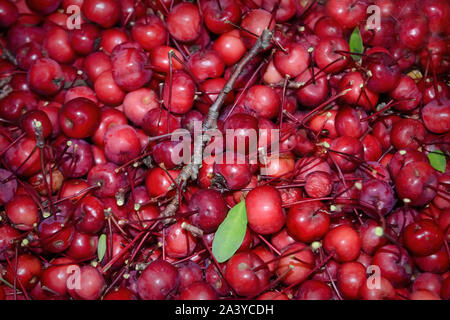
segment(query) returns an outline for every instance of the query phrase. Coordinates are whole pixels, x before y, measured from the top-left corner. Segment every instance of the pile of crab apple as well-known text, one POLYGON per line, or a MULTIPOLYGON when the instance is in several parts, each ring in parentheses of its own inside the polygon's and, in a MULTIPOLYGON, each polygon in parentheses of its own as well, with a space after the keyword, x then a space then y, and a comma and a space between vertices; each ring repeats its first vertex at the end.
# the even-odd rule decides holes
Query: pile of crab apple
MULTIPOLYGON (((206 0, 192 1, 168 0, 0 0, 0 300, 120 299, 228 299, 335 300, 358 299, 431 300, 450 299, 450 172, 446 165, 450 141, 450 23, 450 2, 444 0, 206 0), (235 138, 247 138, 250 131, 260 132, 257 148, 267 148, 265 159, 251 164, 248 149, 238 150, 227 143, 197 167, 198 171, 185 175, 186 164, 173 161, 179 142, 172 139, 172 133, 179 128, 192 132, 194 122, 207 119, 224 135, 226 129, 234 129, 235 138), (219 262, 212 250, 215 233, 233 207, 244 200, 248 227, 239 248, 225 261, 219 262), (278 132, 278 151, 263 137, 278 132), (350 39, 354 33, 362 39, 363 50, 356 50, 350 39), (242 160, 220 163, 215 158, 223 154, 242 160), (261 34, 269 33, 271 42, 261 47, 261 34)), ((208 139, 202 148, 214 142, 208 139)))

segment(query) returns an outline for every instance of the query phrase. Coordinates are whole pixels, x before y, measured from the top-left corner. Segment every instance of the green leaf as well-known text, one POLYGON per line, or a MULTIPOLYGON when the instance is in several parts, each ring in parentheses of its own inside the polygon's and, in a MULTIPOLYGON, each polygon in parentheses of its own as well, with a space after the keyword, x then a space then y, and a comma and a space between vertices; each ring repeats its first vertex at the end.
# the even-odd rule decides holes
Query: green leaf
POLYGON ((239 248, 243 241, 247 230, 247 214, 245 204, 245 200, 243 200, 233 207, 229 212, 227 216, 216 231, 212 247, 212 252, 217 261, 220 263, 224 262, 231 258, 239 248))
MULTIPOLYGON (((352 52, 359 53, 363 53, 363 48, 364 50, 362 38, 358 27, 356 27, 351 34, 349 44, 351 53, 352 52)), ((355 61, 359 61, 362 57, 359 55, 352 55, 352 57, 355 61)))
POLYGON ((428 155, 427 155, 431 165, 436 170, 444 173, 446 169, 446 157, 442 151, 438 150, 437 151, 429 152, 428 155))
POLYGON ((103 260, 106 250, 107 245, 106 242, 107 239, 105 234, 103 234, 99 237, 97 251, 98 257, 98 261, 101 262, 103 260))

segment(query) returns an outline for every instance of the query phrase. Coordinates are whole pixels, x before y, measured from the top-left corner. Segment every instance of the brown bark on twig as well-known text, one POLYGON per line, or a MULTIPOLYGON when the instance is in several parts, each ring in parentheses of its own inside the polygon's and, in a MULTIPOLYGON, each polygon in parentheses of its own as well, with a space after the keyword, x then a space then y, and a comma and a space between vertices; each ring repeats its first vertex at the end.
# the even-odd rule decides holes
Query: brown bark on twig
MULTIPOLYGON (((211 106, 202 127, 203 134, 200 134, 195 137, 193 154, 190 163, 185 165, 175 181, 180 188, 184 188, 184 187, 189 179, 197 179, 198 172, 202 161, 202 154, 204 148, 211 138, 206 131, 217 127, 217 121, 221 109, 228 94, 232 91, 239 76, 247 64, 260 53, 265 50, 270 46, 273 35, 271 31, 267 29, 265 29, 254 45, 239 62, 222 90, 215 101, 211 106)), ((161 213, 162 216, 167 217, 173 216, 178 208, 180 200, 179 197, 179 192, 161 213)), ((172 185, 172 189, 177 186, 172 185)))
POLYGON ((5 77, 1 79, 0 80, 0 99, 2 99, 8 95, 9 95, 9 93, 13 91, 10 85, 9 84, 12 78, 10 75, 9 77, 5 77))

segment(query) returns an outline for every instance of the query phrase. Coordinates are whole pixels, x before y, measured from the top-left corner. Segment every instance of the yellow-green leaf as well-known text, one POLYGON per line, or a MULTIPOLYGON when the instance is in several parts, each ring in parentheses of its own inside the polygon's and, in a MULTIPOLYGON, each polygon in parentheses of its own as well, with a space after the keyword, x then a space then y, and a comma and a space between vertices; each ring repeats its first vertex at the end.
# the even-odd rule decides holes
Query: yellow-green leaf
POLYGON ((107 244, 106 241, 106 236, 107 235, 103 234, 99 236, 97 251, 98 256, 98 260, 100 263, 103 259, 106 251, 107 244))
MULTIPOLYGON (((357 26, 353 31, 350 37, 349 45, 350 47, 350 51, 356 53, 363 53, 363 43, 359 28, 357 26)), ((352 55, 352 57, 355 61, 359 61, 361 59, 361 55, 352 55)))
POLYGON ((224 262, 231 258, 241 245, 245 236, 247 228, 247 214, 245 204, 245 200, 243 200, 233 207, 229 212, 227 216, 216 231, 212 247, 212 252, 217 261, 220 263, 224 262))
POLYGON ((444 173, 446 169, 446 157, 444 153, 442 151, 438 150, 437 151, 429 152, 428 155, 427 155, 431 165, 436 170, 444 173))

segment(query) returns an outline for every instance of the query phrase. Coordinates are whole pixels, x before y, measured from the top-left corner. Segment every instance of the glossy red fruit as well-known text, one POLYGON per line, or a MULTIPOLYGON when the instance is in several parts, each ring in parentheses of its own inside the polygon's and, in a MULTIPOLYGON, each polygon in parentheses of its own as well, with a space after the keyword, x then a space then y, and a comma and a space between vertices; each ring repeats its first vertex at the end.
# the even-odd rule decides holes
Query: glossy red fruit
POLYGON ((250 87, 244 99, 244 105, 248 108, 254 112, 259 116, 264 118, 271 119, 278 115, 281 103, 280 99, 278 95, 275 90, 267 86, 261 85, 257 85, 250 87))
POLYGON ((399 25, 399 30, 398 32, 400 41, 407 47, 413 50, 420 49, 426 42, 428 37, 429 29, 428 21, 425 17, 418 15, 420 16, 409 16, 404 18, 399 25))
POLYGON ((343 35, 343 29, 341 25, 332 17, 328 16, 324 16, 317 20, 314 27, 314 32, 319 38, 334 37, 342 37, 343 35))
POLYGON ((263 261, 255 254, 251 252, 236 253, 227 263, 225 271, 225 277, 228 284, 241 296, 252 296, 257 294, 265 288, 269 282, 270 273, 266 266, 263 265, 263 261))
POLYGON ((233 30, 233 25, 226 22, 229 21, 236 25, 240 23, 241 17, 241 9, 237 1, 231 0, 218 0, 221 2, 213 1, 207 1, 202 7, 203 14, 206 27, 213 33, 220 34, 233 30))
POLYGON ((82 55, 87 55, 93 52, 97 49, 98 45, 98 40, 97 40, 100 36, 100 31, 98 27, 93 24, 85 23, 81 25, 80 29, 76 29, 72 30, 69 34, 69 38, 71 46, 76 53, 82 55))
POLYGON ((36 227, 39 221, 39 215, 38 208, 36 204, 33 199, 27 196, 21 195, 16 195, 11 201, 6 204, 5 208, 6 214, 11 223, 15 228, 19 230, 26 231, 31 230, 36 227))
POLYGON ((450 277, 447 276, 443 282, 440 294, 442 299, 450 300, 450 277))
POLYGON ((29 9, 33 11, 43 15, 47 15, 55 11, 61 4, 62 0, 42 0, 44 1, 38 0, 26 0, 26 3, 29 9))
POLYGON ((14 283, 14 278, 23 285, 25 289, 32 289, 37 283, 41 275, 42 269, 42 265, 39 259, 33 255, 29 254, 23 254, 11 260, 11 267, 8 263, 4 277, 10 283, 14 283))
POLYGON ((275 26, 275 22, 272 18, 270 13, 263 9, 254 9, 247 12, 247 13, 243 18, 241 24, 241 28, 240 33, 245 46, 249 49, 253 46, 257 39, 263 32, 264 29, 272 30, 275 26))
POLYGON ((116 301, 121 300, 136 300, 135 294, 129 289, 125 287, 119 287, 121 288, 116 288, 107 293, 103 298, 103 300, 112 300, 116 301))
POLYGON ((106 240, 106 251, 104 257, 105 261, 109 261, 112 259, 117 259, 111 266, 112 270, 120 268, 125 262, 128 257, 129 259, 129 254, 126 253, 124 254, 120 252, 130 243, 120 234, 114 233, 111 235, 107 235, 106 240))
POLYGON ((387 239, 383 236, 384 232, 381 226, 374 220, 368 220, 360 226, 359 231, 361 239, 361 243, 362 249, 367 254, 371 255, 378 249, 386 243, 387 239))
POLYGON ((169 111, 178 114, 185 114, 193 107, 194 103, 194 98, 196 90, 195 82, 193 80, 188 74, 183 71, 175 71, 172 76, 168 75, 165 80, 164 86, 164 90, 163 94, 164 104, 169 111))
POLYGON ((415 206, 419 206, 427 204, 435 197, 436 193, 434 189, 439 184, 435 170, 426 162, 412 162, 401 169, 395 179, 396 191, 400 199, 405 203, 415 206))
POLYGON ((239 61, 246 51, 246 48, 241 38, 238 30, 232 30, 222 35, 214 41, 213 45, 213 49, 219 53, 222 57, 226 65, 229 66, 239 61))
POLYGON ((183 61, 184 59, 181 53, 177 50, 168 46, 162 45, 158 46, 151 50, 150 55, 150 61, 154 70, 162 73, 167 74, 170 72, 170 59, 172 62, 172 70, 178 70, 183 68, 182 64, 177 60, 183 61), (178 59, 171 57, 169 59, 169 52, 172 52, 178 59))
POLYGON ((341 265, 338 270, 337 275, 337 285, 340 292, 343 298, 348 299, 354 300, 359 298, 359 291, 362 286, 366 285, 366 269, 361 263, 357 262, 346 262, 341 265))
POLYGON ((378 94, 370 90, 365 84, 365 80, 360 72, 355 71, 345 74, 339 82, 338 87, 339 92, 343 92, 347 89, 346 94, 339 98, 339 102, 340 101, 347 104, 364 107, 365 111, 372 110, 376 107, 378 100, 378 94))
POLYGON ((12 2, 8 0, 4 0, 0 1, 0 27, 5 28, 7 28, 14 24, 14 23, 19 17, 19 13, 16 5, 12 2))
POLYGON ((92 136, 95 132, 100 123, 101 112, 99 107, 89 99, 80 97, 72 100, 63 105, 59 112, 59 124, 61 129, 68 137, 81 139, 92 136))
POLYGON ((297 242, 288 246, 281 250, 283 257, 279 260, 275 271, 276 275, 280 277, 284 275, 281 280, 283 284, 290 285, 298 283, 302 283, 308 277, 310 272, 314 267, 314 256, 309 246, 302 243, 297 243, 297 242))
POLYGON ((255 232, 261 234, 272 234, 277 232, 282 228, 285 223, 285 216, 281 204, 281 197, 279 191, 275 188, 271 186, 261 186, 255 188, 248 193, 245 200, 247 211, 247 216, 249 227, 255 232))
POLYGON ((321 103, 328 97, 329 91, 329 87, 327 78, 325 73, 319 73, 319 68, 314 68, 312 69, 308 68, 296 77, 294 81, 306 83, 311 82, 307 85, 305 85, 296 91, 296 96, 299 102, 303 105, 310 108, 318 106, 321 103), (313 71, 314 73, 314 79, 313 76, 313 71))
POLYGON ((140 297, 144 300, 160 300, 165 299, 169 294, 174 294, 178 287, 180 281, 177 269, 171 264, 163 260, 156 260, 148 265, 139 278, 137 284, 137 289, 140 297))
POLYGON ((245 187, 250 183, 252 174, 250 166, 248 160, 242 155, 231 151, 227 151, 218 158, 217 157, 214 165, 213 174, 218 175, 220 179, 224 180, 227 187, 231 190, 237 190, 241 189, 245 187))
POLYGON ((183 290, 192 284, 199 281, 202 281, 203 277, 203 271, 197 263, 190 261, 178 265, 178 269, 180 280, 179 290, 181 291, 183 290))
POLYGON ((391 282, 394 287, 404 286, 410 282, 412 274, 412 261, 409 256, 405 249, 398 247, 394 245, 389 244, 384 246, 377 250, 372 260, 372 264, 377 265, 380 269, 381 275, 391 282))
POLYGON ((396 295, 395 290, 391 283, 384 277, 380 277, 380 286, 374 286, 363 285, 360 287, 359 294, 363 300, 390 300, 394 299, 395 295, 396 295))
POLYGON ((422 108, 422 116, 423 122, 426 128, 430 131, 437 134, 441 134, 446 133, 450 131, 450 100, 445 98, 440 100, 440 104, 437 99, 431 101, 422 108))
POLYGON ((71 273, 71 270, 75 270, 78 266, 76 264, 72 264, 72 260, 68 258, 57 258, 51 261, 52 264, 45 269, 42 273, 40 281, 43 288, 47 288, 51 290, 53 294, 57 295, 59 299, 60 298, 64 298, 68 293, 67 286, 67 280, 71 273))
POLYGON ((342 136, 332 140, 330 146, 329 157, 330 159, 333 158, 330 162, 344 172, 350 172, 357 168, 362 158, 363 160, 363 148, 361 144, 358 139, 351 137, 346 136, 342 136))
POLYGON ((181 300, 213 300, 217 299, 217 293, 208 283, 201 281, 192 284, 181 291, 179 298, 181 300))
POLYGON ((190 216, 191 223, 197 226, 207 233, 214 232, 226 217, 227 213, 227 208, 222 196, 218 191, 207 189, 203 189, 196 192, 189 201, 188 207, 190 211, 198 210, 198 212, 190 216))
POLYGON ((59 253, 67 249, 71 245, 73 238, 75 229, 71 223, 67 223, 66 218, 62 216, 53 215, 45 219, 39 224, 38 229, 38 233, 43 247, 46 251, 54 253, 59 253))
POLYGON ((221 77, 225 69, 225 65, 221 55, 213 50, 200 50, 190 56, 187 65, 190 71, 194 78, 198 81, 203 81, 209 78, 216 78, 221 77))
POLYGON ((108 69, 99 75, 97 77, 94 84, 94 88, 97 96, 99 100, 109 105, 115 106, 121 104, 126 94, 115 82, 113 76, 112 72, 108 69))
POLYGON ((324 239, 323 244, 325 250, 328 254, 332 254, 338 262, 347 262, 355 260, 359 256, 361 249, 361 242, 360 238, 358 234, 351 226, 346 225, 342 225, 332 229, 326 234, 324 239))
POLYGON ((102 27, 106 29, 112 27, 117 23, 120 18, 121 11, 119 2, 112 0, 85 0, 83 2, 82 11, 85 17, 91 21, 97 23, 102 27))
POLYGON ((164 165, 166 169, 173 169, 181 164, 183 160, 183 151, 181 147, 182 142, 165 140, 157 144, 153 147, 153 158, 155 162, 160 165, 164 165))
POLYGON ((411 224, 407 226, 403 232, 403 242, 406 248, 416 256, 427 256, 432 254, 439 250, 443 246, 444 237, 443 233, 439 226, 432 221, 433 220, 425 219, 411 224))
POLYGON ((176 117, 163 108, 154 108, 147 112, 142 121, 142 128, 147 135, 153 136, 157 136, 169 133, 181 127, 181 121, 179 117, 176 117))
POLYGON ((318 201, 313 201, 295 205, 290 208, 287 216, 286 223, 287 229, 290 235, 292 235, 298 241, 309 243, 313 241, 321 239, 328 231, 330 224, 330 217, 324 205, 318 201))
POLYGON ((344 55, 337 52, 340 51, 349 51, 349 45, 343 38, 339 37, 328 37, 320 40, 313 53, 315 62, 320 69, 327 73, 337 73, 343 70, 347 67, 348 63, 348 58, 344 55))
POLYGON ((167 32, 161 19, 154 15, 148 15, 138 20, 137 20, 133 26, 131 34, 134 40, 140 44, 145 50, 149 51, 156 47, 164 44, 166 40, 167 36, 167 32))
POLYGON ((45 50, 49 57, 53 59, 57 62, 63 64, 69 64, 73 62, 76 58, 76 54, 72 47, 70 43, 69 34, 61 27, 53 25, 49 27, 46 33, 46 37, 43 48, 45 50))
POLYGON ((181 3, 174 6, 170 12, 167 18, 167 28, 172 37, 179 41, 186 42, 190 42, 195 40, 199 37, 201 29, 201 18, 200 14, 199 9, 195 4, 191 3, 181 3))
POLYGON ((227 118, 223 124, 223 130, 226 135, 226 144, 228 149, 237 152, 241 154, 257 154, 257 148, 258 123, 258 119, 248 114, 242 113, 235 113, 227 118))
POLYGON ((14 241, 15 241, 19 239, 21 235, 19 231, 11 226, 7 225, 4 225, 0 226, 0 259, 1 261, 5 260, 6 256, 9 258, 13 257, 15 250, 14 241))
POLYGON ((141 126, 145 115, 147 112, 159 106, 158 98, 156 93, 152 90, 145 88, 140 88, 140 89, 130 92, 126 95, 123 102, 123 106, 124 112, 127 118, 135 124, 141 126))
POLYGON ((439 275, 425 272, 420 274, 416 277, 412 286, 412 290, 414 291, 423 290, 427 290, 433 293, 438 296, 440 296, 440 294, 442 286, 442 277, 439 275))
POLYGON ((309 64, 309 55, 307 50, 301 45, 297 43, 290 43, 284 47, 285 52, 278 50, 274 56, 274 64, 275 66, 282 76, 286 76, 295 77, 297 76, 306 70, 309 64))
POLYGON ((94 52, 87 56, 84 60, 83 64, 83 68, 91 82, 95 83, 96 80, 102 73, 111 69, 111 64, 109 56, 102 52, 94 52))
POLYGON ((439 273, 443 273, 449 270, 450 263, 449 256, 444 246, 440 250, 430 255, 421 257, 419 256, 413 258, 415 265, 421 270, 425 272, 439 273))
POLYGON ((395 203, 395 195, 393 190, 391 186, 387 182, 376 179, 370 179, 362 183, 362 188, 360 192, 359 199, 360 204, 363 208, 363 210, 366 214, 372 218, 376 218, 380 216, 385 216, 391 212, 394 207, 395 203))
POLYGON ((331 0, 326 3, 325 7, 327 14, 333 17, 343 28, 350 29, 354 28, 358 23, 366 17, 367 13, 366 14, 367 3, 354 0, 331 0))
POLYGON ((71 244, 66 252, 69 257, 75 260, 82 260, 93 259, 97 253, 98 241, 98 236, 93 236, 75 231, 71 244))
POLYGON ((128 125, 116 125, 108 130, 105 134, 105 145, 104 149, 106 158, 110 161, 116 164, 120 165, 128 162, 136 158, 140 154, 141 150, 141 146, 135 129, 128 125))
POLYGON ((74 217, 76 221, 76 229, 80 232, 86 233, 91 235, 95 235, 97 233, 102 229, 105 224, 105 220, 104 207, 103 203, 97 198, 93 196, 85 196, 77 205, 77 207, 74 213, 74 217))
POLYGON ((91 139, 96 145, 103 148, 105 141, 105 133, 111 128, 118 125, 124 125, 128 124, 127 118, 124 113, 117 109, 108 107, 105 107, 100 110, 101 114, 100 121, 98 126, 94 134, 91 139))
POLYGON ((316 135, 321 134, 328 138, 336 138, 338 135, 336 129, 335 122, 335 118, 337 114, 337 110, 329 110, 331 111, 323 112, 319 113, 311 118, 308 122, 308 124, 312 130, 316 135))
POLYGON ((147 191, 150 197, 156 197, 164 195, 168 192, 169 188, 172 184, 174 179, 176 179, 179 173, 179 170, 168 170, 167 173, 162 169, 158 167, 151 169, 145 181, 146 185, 147 191))
POLYGON ((74 299, 83 300, 95 300, 99 299, 106 285, 105 281, 101 273, 95 268, 89 265, 85 265, 87 266, 82 266, 79 270, 79 286, 73 285, 73 287, 69 289, 69 293, 74 299))
POLYGON ((398 103, 394 106, 395 109, 401 111, 411 111, 415 109, 419 104, 422 98, 422 94, 415 83, 413 79, 405 75, 401 75, 399 80, 396 86, 389 94, 393 99, 397 100, 398 103))
POLYGON ((357 109, 345 106, 338 109, 339 110, 336 116, 335 121, 335 125, 337 133, 342 136, 348 136, 356 138, 362 137, 366 132, 368 128, 368 124, 367 121, 362 121, 367 115, 365 111, 361 109, 357 109))
POLYGON ((196 238, 188 231, 182 227, 187 223, 184 219, 180 219, 180 220, 173 224, 168 227, 165 232, 165 242, 166 246, 165 249, 169 257, 178 258, 182 258, 191 255, 194 251, 196 247, 196 238))
POLYGON ((386 53, 381 52, 377 52, 369 55, 363 60, 366 64, 369 71, 370 71, 370 75, 369 79, 367 83, 367 88, 372 91, 378 93, 382 93, 391 91, 395 88, 400 78, 401 72, 400 68, 394 58, 386 53))
POLYGON ((145 85, 151 78, 152 74, 152 70, 146 67, 148 60, 147 56, 142 48, 138 43, 130 42, 118 45, 113 49, 111 55, 112 75, 115 82, 123 91, 133 91, 138 89, 145 85))
POLYGON ((31 89, 37 93, 46 96, 52 96, 58 93, 62 88, 64 84, 64 75, 62 70, 60 66, 56 61, 49 58, 42 58, 35 61, 28 71, 27 78, 31 89))
POLYGON ((331 300, 332 296, 332 289, 328 285, 323 282, 316 280, 307 280, 301 285, 297 293, 296 300, 331 300))

